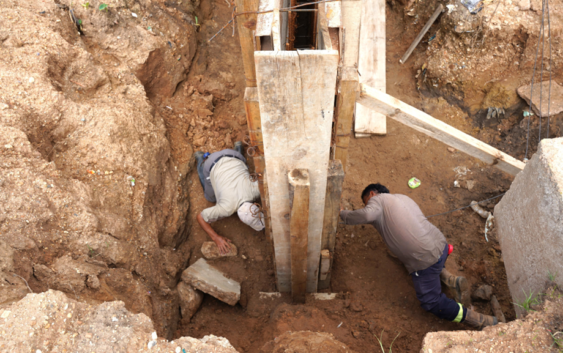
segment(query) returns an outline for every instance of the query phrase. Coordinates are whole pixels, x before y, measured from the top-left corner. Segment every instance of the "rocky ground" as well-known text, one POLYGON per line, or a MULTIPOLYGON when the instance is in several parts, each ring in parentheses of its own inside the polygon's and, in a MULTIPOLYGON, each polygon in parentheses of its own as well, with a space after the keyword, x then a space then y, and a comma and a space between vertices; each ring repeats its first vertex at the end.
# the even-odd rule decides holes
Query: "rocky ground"
MULTIPOLYGON (((331 302, 308 300, 307 305, 290 305, 287 296, 265 302, 258 293, 275 291, 272 247, 263 232, 254 232, 232 216, 212 226, 237 245, 238 255, 209 261, 241 285, 241 300, 232 307, 179 282, 182 270, 202 257, 201 245, 209 239, 194 220, 196 215, 211 204, 204 199, 193 165, 194 150, 213 152, 230 146, 247 134, 243 103, 244 79, 238 38, 231 26, 209 41, 231 19, 233 7, 228 1, 107 0, 107 10, 99 10, 102 1, 0 0, 0 161, 0 303, 3 329, 20 338, 0 344, 26 344, 21 333, 41 332, 49 338, 26 341, 44 352, 67 340, 60 330, 76 333, 86 346, 98 344, 90 327, 114 323, 101 314, 88 325, 40 319, 64 314, 66 305, 82 310, 81 317, 117 310, 132 323, 122 333, 132 347, 143 349, 153 339, 150 317, 159 338, 225 336, 239 352, 310 350, 310 341, 337 352, 378 350, 379 340, 401 352, 417 352, 427 332, 467 329, 433 317, 420 308, 405 268, 391 257, 376 231, 366 226, 339 226, 331 289, 340 296, 331 302), (285 334, 289 331, 315 331, 324 333, 285 334), (25 304, 37 314, 25 315, 25 304)), ((397 63, 438 2, 389 2, 387 8, 387 59, 388 93, 520 159, 524 157, 527 128, 522 114, 526 104, 516 95, 517 88, 530 82, 542 4, 523 0, 519 3, 485 1, 483 11, 471 16, 458 2, 442 15, 405 65, 397 63), (485 118, 489 107, 503 108, 506 114, 490 119, 485 118)), ((411 196, 427 215, 437 214, 506 192, 513 178, 390 120, 387 136, 352 140, 342 202, 349 208, 362 207, 359 194, 368 182, 382 182, 395 192, 411 196), (413 176, 423 181, 421 187, 411 191, 405 182, 413 176)), ((489 284, 510 321, 515 319, 499 245, 493 233, 484 241, 484 220, 468 209, 430 219, 456 248, 446 265, 452 272, 467 276, 473 290, 489 284)), ((561 83, 560 22, 561 2, 551 2, 554 82, 561 83)), ((530 154, 535 151, 539 122, 534 116, 531 121, 530 154)), ((551 135, 561 136, 561 113, 552 119, 551 135)), ((475 299, 476 310, 490 314, 489 302, 475 299)), ((176 348, 158 338, 156 347, 176 348)), ((490 211, 497 200, 483 205, 490 211)))
POLYGON ((559 352, 563 351, 563 295, 555 286, 547 290, 538 301, 545 300, 543 304, 532 305, 526 316, 508 323, 486 328, 482 331, 433 332, 426 335, 421 352, 425 353, 456 352, 476 351, 491 352, 559 352))

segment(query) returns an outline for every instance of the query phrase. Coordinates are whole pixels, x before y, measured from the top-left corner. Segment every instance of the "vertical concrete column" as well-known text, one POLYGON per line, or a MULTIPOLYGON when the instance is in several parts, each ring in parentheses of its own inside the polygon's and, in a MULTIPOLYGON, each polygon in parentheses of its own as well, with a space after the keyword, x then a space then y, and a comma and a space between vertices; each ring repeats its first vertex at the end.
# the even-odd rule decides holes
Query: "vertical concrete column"
MULTIPOLYGON (((509 288, 514 302, 520 304, 532 291, 535 296, 545 289, 549 273, 553 274, 555 282, 561 287, 563 283, 563 138, 542 140, 538 151, 516 177, 509 190, 493 211, 506 270, 509 288)), ((520 309, 516 307, 518 315, 520 309)))

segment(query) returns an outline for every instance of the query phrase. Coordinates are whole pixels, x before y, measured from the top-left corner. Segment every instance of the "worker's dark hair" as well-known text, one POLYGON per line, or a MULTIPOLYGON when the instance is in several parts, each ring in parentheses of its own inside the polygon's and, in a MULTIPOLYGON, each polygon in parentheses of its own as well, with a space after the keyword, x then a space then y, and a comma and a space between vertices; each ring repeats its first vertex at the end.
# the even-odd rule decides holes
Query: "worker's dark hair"
POLYGON ((365 196, 369 195, 370 192, 373 191, 380 194, 389 193, 390 193, 388 189, 384 186, 378 183, 374 184, 371 184, 366 187, 363 191, 361 195, 362 200, 365 196))

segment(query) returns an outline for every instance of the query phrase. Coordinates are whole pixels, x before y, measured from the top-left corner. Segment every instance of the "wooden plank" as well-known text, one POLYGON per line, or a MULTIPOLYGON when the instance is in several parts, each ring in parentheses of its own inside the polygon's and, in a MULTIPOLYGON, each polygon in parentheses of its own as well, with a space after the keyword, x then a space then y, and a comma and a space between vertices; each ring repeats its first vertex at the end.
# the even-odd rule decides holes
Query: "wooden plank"
MULTIPOLYGON (((257 15, 255 14, 240 15, 236 18, 242 54, 244 70, 245 72, 246 86, 255 88, 256 84, 254 57, 254 51, 255 43, 253 34, 256 28, 256 23, 257 15)), ((258 7, 258 0, 236 0, 237 11, 240 12, 253 11, 257 11, 258 7)))
POLYGON ((282 50, 281 39, 281 20, 280 13, 278 8, 273 9, 272 31, 272 39, 273 43, 274 51, 280 51, 282 50))
POLYGON ((332 50, 332 43, 329 32, 325 10, 324 6, 318 6, 317 18, 318 22, 317 21, 318 26, 317 31, 318 31, 317 40, 317 49, 328 50, 332 50))
POLYGON ((310 146, 307 155, 304 159, 312 159, 305 162, 311 176, 311 189, 312 195, 315 199, 315 203, 311 205, 310 214, 308 261, 308 271, 307 288, 308 292, 316 292, 318 285, 320 253, 321 248, 327 178, 330 154, 330 146, 334 109, 334 96, 336 89, 336 83, 338 60, 338 52, 334 50, 330 51, 310 50, 298 50, 300 67, 303 105, 303 118, 306 123, 304 127, 305 139, 304 143, 310 146))
POLYGON ((348 158, 348 149, 352 127, 353 117, 356 98, 356 93, 358 89, 358 74, 356 68, 352 67, 346 67, 341 69, 341 74, 336 105, 335 120, 335 134, 334 138, 335 144, 334 159, 340 160, 344 170, 346 170, 348 158))
MULTIPOLYGON (((271 36, 272 32, 273 12, 268 12, 266 13, 262 13, 257 15, 257 22, 256 27, 255 36, 259 37, 264 36, 271 36)), ((274 9, 277 0, 259 0, 259 6, 258 11, 269 11, 274 9)))
POLYGON ((253 157, 254 161, 255 171, 258 176, 262 208, 265 220, 265 232, 269 239, 271 239, 271 222, 268 195, 268 188, 265 167, 264 153, 262 131, 257 88, 255 87, 247 87, 245 91, 244 101, 248 127, 249 131, 250 144, 254 147, 255 152, 253 157))
POLYGON ((259 105, 258 96, 258 91, 256 87, 248 87, 245 89, 244 102, 249 132, 250 142, 251 146, 256 146, 256 156, 264 154, 262 130, 259 105))
MULTIPOLYGON (((342 188, 345 175, 341 161, 337 160, 331 160, 328 172, 326 195, 323 225, 323 230, 321 246, 321 253, 327 250, 330 254, 334 254, 336 235, 339 218, 340 206, 342 192, 342 188)), ((319 278, 318 288, 319 290, 328 288, 330 284, 332 261, 332 255, 328 259, 328 269, 326 269, 327 261, 325 260, 324 272, 321 264, 321 274, 319 278)), ((321 255, 321 262, 323 261, 321 255)))
POLYGON ((316 291, 317 285, 328 166, 333 112, 333 100, 336 82, 337 51, 309 51, 264 51, 255 53, 255 57, 262 131, 264 142, 272 233, 275 254, 278 288, 279 292, 291 292, 289 228, 289 201, 287 172, 292 169, 301 168, 308 169, 311 183, 308 253, 308 291, 316 291))
MULTIPOLYGON (((386 74, 385 63, 386 59, 385 26, 385 0, 363 0, 362 5, 361 28, 360 33, 358 70, 360 75, 360 82, 369 86, 380 90, 386 92, 386 74)), ((366 134, 386 134, 386 117, 363 106, 356 104, 355 119, 355 126, 354 131, 358 134, 365 134, 355 137, 365 137, 366 134)))
POLYGON ((435 11, 428 21, 407 50, 403 56, 399 61, 403 65, 427 32, 438 17, 444 10, 444 6, 439 3, 435 11))
POLYGON ((378 90, 362 84, 361 87, 360 98, 358 102, 412 128, 438 140, 463 152, 481 160, 488 164, 493 165, 509 174, 516 175, 525 167, 524 163, 473 137, 435 118, 397 99, 378 90))
POLYGON ((288 172, 288 177, 290 189, 290 206, 291 210, 290 219, 290 235, 291 257, 291 286, 292 298, 294 303, 305 303, 307 288, 307 260, 309 217, 309 205, 310 183, 309 175, 307 169, 294 169, 288 172))
POLYGON ((341 3, 342 28, 341 35, 341 48, 340 52, 343 57, 343 66, 348 67, 358 67, 359 48, 360 28, 360 21, 357 19, 361 19, 362 3, 360 0, 342 0, 341 3))
POLYGON ((327 22, 327 26, 330 28, 339 28, 342 26, 342 22, 341 17, 342 17, 341 10, 341 1, 334 1, 321 4, 320 3, 319 7, 323 6, 326 14, 327 22))

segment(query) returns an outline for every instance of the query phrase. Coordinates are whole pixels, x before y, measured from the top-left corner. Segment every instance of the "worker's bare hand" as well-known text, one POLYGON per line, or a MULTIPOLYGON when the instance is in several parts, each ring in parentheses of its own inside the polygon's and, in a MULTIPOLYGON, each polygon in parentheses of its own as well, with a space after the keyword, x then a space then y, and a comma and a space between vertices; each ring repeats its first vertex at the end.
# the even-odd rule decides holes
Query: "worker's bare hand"
POLYGON ((228 254, 231 250, 230 242, 231 243, 232 243, 230 240, 221 236, 217 236, 214 240, 216 244, 219 249, 221 255, 223 255, 228 254))

